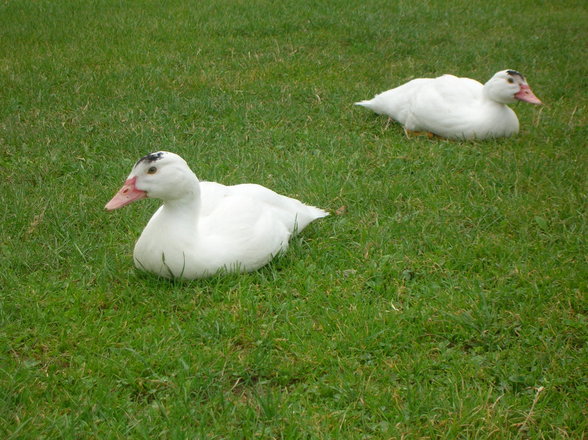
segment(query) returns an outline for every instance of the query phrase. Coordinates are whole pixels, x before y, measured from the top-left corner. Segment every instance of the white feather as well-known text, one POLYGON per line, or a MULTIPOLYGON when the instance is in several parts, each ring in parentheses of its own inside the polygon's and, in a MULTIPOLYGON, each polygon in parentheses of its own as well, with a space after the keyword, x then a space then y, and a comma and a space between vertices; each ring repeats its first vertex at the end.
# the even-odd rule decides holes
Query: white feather
MULTIPOLYGON (((221 270, 232 272, 252 271, 268 263, 273 257, 287 249, 289 240, 292 234, 303 229, 315 219, 326 216, 327 212, 282 195, 260 185, 250 184, 227 186, 213 182, 200 182, 182 158, 172 153, 164 152, 156 161, 140 160, 135 166, 127 181, 133 181, 137 191, 145 191, 148 196, 162 199, 163 203, 147 224, 135 246, 134 259, 137 267, 164 277, 192 279, 210 276, 221 270), (155 166, 157 170, 153 175, 146 171, 155 166)), ((115 209, 127 203, 113 203, 120 193, 107 205, 107 209, 115 209)))
POLYGON ((461 78, 451 75, 445 75, 435 78, 419 78, 377 95, 371 100, 361 101, 356 104, 370 109, 377 113, 386 115, 399 122, 408 130, 430 132, 446 138, 463 139, 505 137, 518 133, 519 123, 516 114, 506 105, 519 99, 534 103, 541 103, 530 91, 523 76, 513 71, 506 70, 497 73, 484 85, 473 79, 461 78), (522 87, 528 89, 526 98, 519 97, 522 87))

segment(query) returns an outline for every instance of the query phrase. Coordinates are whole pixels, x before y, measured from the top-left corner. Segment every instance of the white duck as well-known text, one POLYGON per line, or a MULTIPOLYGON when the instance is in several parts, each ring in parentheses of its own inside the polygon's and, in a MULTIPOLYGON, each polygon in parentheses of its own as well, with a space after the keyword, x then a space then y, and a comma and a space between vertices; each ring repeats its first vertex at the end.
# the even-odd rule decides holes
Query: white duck
POLYGON ((220 270, 231 272, 241 272, 252 271, 263 266, 279 253, 287 250, 289 238, 314 220, 329 215, 326 211, 304 204, 297 200, 284 196, 257 184, 244 184, 228 186, 212 182, 200 182, 184 160, 174 153, 161 151, 144 156, 134 166, 123 187, 104 207, 108 210, 113 210, 144 198, 159 198, 164 202, 147 224, 134 248, 134 260, 137 267, 164 277, 191 279, 212 276, 220 270))
POLYGON ((407 131, 420 132, 428 132, 442 137, 456 139, 480 139, 502 137, 507 137, 518 133, 519 123, 516 114, 507 105, 518 100, 535 104, 542 104, 531 90, 522 74, 513 70, 504 70, 497 73, 484 85, 473 79, 456 77, 448 74, 435 78, 420 78, 412 80, 405 84, 377 95, 373 99, 359 102, 354 104, 368 108, 379 114, 384 114, 401 123, 407 131))

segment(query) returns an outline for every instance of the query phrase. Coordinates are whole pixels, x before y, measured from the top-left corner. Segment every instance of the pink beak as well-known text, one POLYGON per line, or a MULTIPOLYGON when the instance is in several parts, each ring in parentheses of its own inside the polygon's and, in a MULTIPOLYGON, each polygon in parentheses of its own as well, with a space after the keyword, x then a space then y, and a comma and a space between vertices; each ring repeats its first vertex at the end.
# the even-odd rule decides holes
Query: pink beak
POLYGON ((520 86, 520 91, 514 95, 515 98, 521 101, 522 101, 534 104, 542 104, 542 103, 534 94, 528 85, 524 84, 520 86))
POLYGON ((120 208, 138 200, 143 199, 147 197, 147 192, 139 190, 135 187, 137 177, 136 176, 127 180, 123 186, 111 200, 105 205, 105 209, 111 211, 120 208))

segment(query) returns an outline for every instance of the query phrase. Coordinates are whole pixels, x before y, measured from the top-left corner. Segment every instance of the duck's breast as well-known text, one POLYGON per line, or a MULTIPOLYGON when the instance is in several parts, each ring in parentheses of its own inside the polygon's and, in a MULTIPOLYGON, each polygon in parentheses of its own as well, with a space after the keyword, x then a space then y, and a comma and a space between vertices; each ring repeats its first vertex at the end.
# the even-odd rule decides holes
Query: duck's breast
POLYGON ((136 267, 170 278, 177 277, 196 278, 185 276, 188 269, 192 272, 205 272, 210 269, 204 260, 200 261, 194 254, 193 250, 197 248, 196 220, 188 221, 167 214, 162 206, 152 217, 136 242, 133 254, 136 267))

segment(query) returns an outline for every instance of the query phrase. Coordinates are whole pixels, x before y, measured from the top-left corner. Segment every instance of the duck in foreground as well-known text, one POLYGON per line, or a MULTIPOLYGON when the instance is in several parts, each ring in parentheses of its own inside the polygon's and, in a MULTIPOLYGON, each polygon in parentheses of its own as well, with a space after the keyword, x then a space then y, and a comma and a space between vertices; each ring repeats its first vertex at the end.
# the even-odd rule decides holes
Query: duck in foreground
POLYGON ((174 153, 160 151, 142 157, 134 166, 124 185, 104 207, 110 211, 144 198, 158 198, 164 202, 147 224, 134 248, 134 263, 139 268, 166 278, 194 279, 211 276, 220 271, 235 272, 246 272, 255 270, 267 264, 273 257, 287 249, 290 237, 303 229, 314 220, 329 215, 326 211, 304 204, 297 200, 284 196, 257 184, 244 184, 228 186, 212 182, 200 182, 184 160, 174 153))
POLYGON ((478 139, 507 137, 518 133, 519 125, 516 113, 506 105, 519 101, 535 104, 542 104, 530 88, 524 76, 515 70, 504 70, 497 73, 484 85, 473 79, 456 77, 448 74, 435 78, 419 78, 377 95, 371 100, 360 101, 354 104, 368 108, 379 114, 384 114, 401 123, 408 132, 425 132, 451 139, 478 139))

